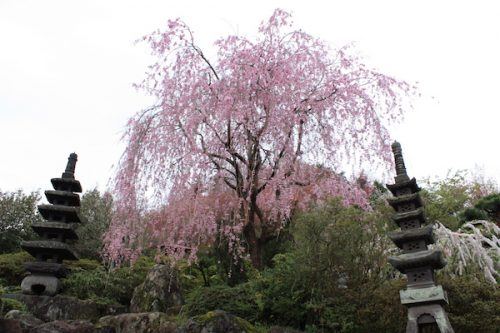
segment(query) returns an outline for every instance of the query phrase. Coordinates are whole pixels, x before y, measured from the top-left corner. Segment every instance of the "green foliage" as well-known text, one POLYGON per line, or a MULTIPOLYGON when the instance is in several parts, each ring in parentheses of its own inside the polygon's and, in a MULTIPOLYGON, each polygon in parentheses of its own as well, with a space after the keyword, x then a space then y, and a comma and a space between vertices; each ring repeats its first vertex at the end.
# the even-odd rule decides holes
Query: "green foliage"
MULTIPOLYGON (((485 181, 476 175, 472 175, 465 170, 457 171, 453 174, 449 173, 445 179, 433 181, 426 179, 423 183, 424 189, 421 194, 424 201, 426 214, 429 221, 433 223, 439 222, 452 230, 457 230, 460 226, 463 220, 461 212, 465 209, 473 207, 480 199, 498 190, 495 184, 489 181, 485 181)), ((470 211, 470 216, 481 217, 477 212, 470 211)))
POLYGON ((154 264, 150 258, 142 257, 132 266, 125 266, 109 270, 106 269, 96 261, 90 260, 81 260, 71 265, 72 272, 67 278, 63 280, 64 286, 64 293, 82 299, 96 299, 105 302, 116 302, 125 305, 129 304, 135 287, 143 282, 147 274, 154 264))
POLYGON ((26 305, 23 303, 14 299, 3 298, 1 299, 2 303, 1 305, 2 309, 2 312, 0 312, 0 315, 4 315, 8 312, 12 310, 26 311, 26 305))
POLYGON ((500 290, 497 285, 493 285, 484 280, 480 280, 466 276, 452 278, 443 277, 440 281, 444 288, 448 294, 450 304, 448 308, 450 321, 453 327, 456 332, 469 332, 496 333, 500 325, 500 290))
POLYGON ((85 218, 86 222, 81 225, 77 230, 79 239, 74 245, 76 252, 83 258, 94 259, 98 260, 103 246, 102 238, 104 233, 108 228, 112 217, 113 201, 111 194, 107 192, 101 194, 97 189, 93 189, 84 193, 81 199, 81 215, 85 218))
POLYGON ((384 278, 388 268, 386 259, 388 250, 394 246, 386 235, 390 217, 377 211, 369 212, 353 207, 344 207, 339 200, 333 200, 327 204, 299 216, 293 232, 295 243, 294 253, 296 253, 297 262, 305 275, 309 276, 314 284, 309 286, 319 290, 326 288, 336 288, 340 285, 354 286, 371 281, 379 281, 384 278))
POLYGON ((265 322, 277 325, 287 326, 299 328, 304 327, 307 321, 307 309, 306 304, 309 299, 311 291, 305 283, 302 276, 297 275, 298 265, 294 254, 287 253, 275 255, 273 268, 264 270, 259 278, 252 281, 257 285, 256 289, 260 290, 262 308, 263 308, 262 318, 265 322))
POLYGON ((25 262, 33 260, 33 257, 26 252, 23 251, 15 253, 5 254, 0 255, 0 285, 7 286, 19 286, 27 273, 23 265, 25 262))
POLYGON ((40 196, 38 192, 33 192, 26 194, 20 190, 16 192, 0 192, 0 254, 5 253, 17 252, 21 250, 20 245, 21 241, 33 239, 35 235, 30 226, 33 223, 43 221, 37 210, 37 204, 40 200, 40 196))
POLYGON ((471 208, 465 210, 462 215, 462 221, 469 221, 481 219, 490 220, 496 222, 497 224, 500 223, 500 193, 495 193, 490 195, 489 195, 482 198, 471 208))
POLYGON ((214 310, 223 310, 252 322, 254 322, 260 317, 260 310, 254 292, 249 284, 241 284, 233 287, 221 285, 210 287, 205 287, 196 289, 186 298, 186 307, 188 314, 192 316, 197 315, 201 315, 214 310))
POLYGON ((273 269, 266 270, 262 275, 260 283, 263 302, 263 320, 269 324, 288 326, 312 332, 374 333, 399 332, 403 330, 406 319, 406 313, 404 307, 400 305, 399 296, 399 290, 403 285, 401 281, 397 280, 389 282, 367 282, 356 286, 346 287, 341 287, 337 284, 332 284, 328 287, 326 282, 321 289, 315 289, 314 285, 319 285, 312 276, 302 270, 293 254, 283 254, 275 257, 275 265, 273 269))

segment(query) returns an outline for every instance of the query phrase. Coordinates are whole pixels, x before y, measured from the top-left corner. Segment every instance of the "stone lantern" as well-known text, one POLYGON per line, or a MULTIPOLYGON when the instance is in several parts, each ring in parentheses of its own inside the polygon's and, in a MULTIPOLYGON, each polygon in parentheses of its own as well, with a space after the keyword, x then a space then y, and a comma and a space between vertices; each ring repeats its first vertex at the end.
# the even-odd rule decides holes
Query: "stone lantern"
POLYGON ((21 283, 22 293, 29 294, 55 296, 61 289, 62 285, 60 279, 66 276, 66 270, 63 265, 63 260, 78 260, 77 256, 67 241, 74 241, 78 239, 75 229, 82 220, 79 214, 80 206, 80 198, 78 194, 82 192, 80 183, 74 176, 77 155, 73 152, 68 159, 67 167, 61 177, 50 179, 54 189, 45 191, 45 196, 50 204, 43 204, 38 206, 39 211, 45 221, 32 224, 32 229, 40 236, 40 240, 22 242, 21 247, 36 259, 31 262, 27 262, 23 265, 30 274, 21 283))
POLYGON ((420 189, 417 184, 415 178, 410 179, 407 175, 402 153, 401 146, 398 142, 394 142, 392 146, 396 167, 395 184, 386 186, 395 197, 387 201, 396 211, 392 220, 400 227, 400 231, 390 232, 389 237, 403 252, 397 256, 388 258, 391 265, 407 276, 407 289, 401 290, 400 295, 401 303, 408 308, 408 319, 406 333, 429 333, 433 332, 454 333, 443 306, 448 303, 446 294, 441 286, 436 284, 434 270, 443 268, 446 264, 439 249, 428 249, 429 245, 434 243, 433 230, 432 225, 426 224, 423 208, 423 204, 419 193, 420 189))

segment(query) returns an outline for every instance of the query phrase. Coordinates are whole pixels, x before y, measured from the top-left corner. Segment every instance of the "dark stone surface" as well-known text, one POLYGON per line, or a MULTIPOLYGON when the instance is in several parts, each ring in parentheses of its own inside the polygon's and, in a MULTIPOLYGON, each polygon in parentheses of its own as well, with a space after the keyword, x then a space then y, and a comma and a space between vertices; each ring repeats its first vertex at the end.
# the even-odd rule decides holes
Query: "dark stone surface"
POLYGON ((45 232, 59 235, 63 235, 65 239, 79 239, 75 230, 77 228, 77 224, 60 222, 39 222, 37 223, 33 223, 31 227, 38 235, 43 235, 45 232))
POLYGON ((66 321, 58 320, 42 324, 30 330, 29 333, 94 333, 94 325, 89 321, 82 320, 72 321, 66 321))
POLYGON ((5 316, 6 319, 13 319, 19 321, 21 327, 24 332, 26 332, 35 327, 40 325, 44 323, 43 321, 39 319, 32 315, 33 314, 23 312, 18 310, 10 310, 5 316))
POLYGON ((70 179, 56 178, 52 178, 51 181, 52 184, 54 189, 57 190, 64 191, 68 191, 77 193, 81 193, 82 192, 82 188, 80 183, 78 180, 70 179))
POLYGON ((78 194, 67 191, 47 190, 44 193, 49 203, 57 205, 73 206, 78 207, 80 206, 80 198, 78 194))
POLYGON ((254 331, 255 329, 251 324, 244 320, 226 312, 220 310, 216 310, 207 313, 207 314, 195 317, 188 320, 186 324, 179 328, 178 333, 248 333, 254 331))
POLYGON ((96 328, 105 327, 112 327, 116 333, 176 333, 178 328, 177 324, 171 320, 169 316, 164 313, 158 312, 152 312, 148 313, 127 313, 114 316, 108 316, 101 318, 95 326, 96 328))
POLYGON ((135 288, 130 305, 130 312, 166 312, 169 308, 183 305, 183 300, 180 283, 177 271, 169 266, 169 265, 157 264, 151 270, 142 284, 135 288))
POLYGON ((277 326, 273 326, 266 332, 269 333, 305 333, 291 328, 277 326))
POLYGON ((392 218, 397 225, 400 226, 403 222, 413 220, 418 220, 420 224, 424 224, 426 221, 424 214, 423 208, 418 208, 411 211, 399 213, 394 214, 392 218))
POLYGON ((387 201, 391 207, 395 209, 402 204, 412 203, 416 206, 414 207, 417 208, 424 206, 421 198, 418 192, 417 193, 413 193, 392 198, 388 198, 387 201))
POLYGON ((93 322, 106 315, 113 315, 125 312, 126 308, 120 305, 113 306, 99 303, 89 300, 80 300, 76 298, 62 295, 57 295, 53 297, 21 294, 3 294, 2 298, 13 298, 25 304, 28 311, 38 318, 46 322, 57 320, 88 320, 93 322))
POLYGON ((411 253, 406 253, 395 256, 390 257, 389 260, 390 264, 404 274, 407 270, 426 266, 431 267, 435 269, 441 269, 446 265, 446 261, 443 259, 441 251, 437 249, 428 250, 411 253))
POLYGON ((21 324, 18 320, 10 319, 1 319, 0 317, 0 332, 3 333, 23 333, 22 326, 21 328, 21 324))
POLYGON ((75 153, 71 153, 68 158, 68 161, 64 172, 61 177, 64 179, 74 179, 74 175, 76 166, 77 158, 77 154, 75 153))
POLYGON ((79 214, 80 210, 80 207, 67 206, 63 205, 43 204, 38 206, 38 210, 42 216, 45 220, 57 222, 76 223, 81 223, 82 219, 79 214), (57 217, 60 219, 64 219, 63 221, 59 221, 54 218, 57 217))
POLYGON ((63 260, 79 260, 77 255, 68 244, 59 241, 51 240, 38 240, 36 241, 23 241, 21 244, 21 248, 30 254, 34 257, 36 257, 38 253, 46 253, 51 255, 55 255, 59 256, 63 260))
POLYGON ((26 270, 32 273, 45 273, 53 275, 57 277, 65 277, 67 273, 67 269, 63 266, 63 264, 56 263, 42 262, 27 262, 23 264, 23 265, 26 270))
POLYGON ((387 184, 386 187, 390 190, 393 195, 398 196, 404 194, 418 193, 420 190, 419 186, 418 186, 415 178, 413 178, 408 181, 406 181, 399 183, 391 184, 387 184), (404 189, 408 189, 407 193, 400 193, 401 189, 402 191, 404 189))
POLYGON ((432 225, 428 225, 424 227, 416 229, 411 229, 403 231, 398 231, 390 232, 389 236, 394 243, 400 248, 403 249, 403 243, 416 241, 423 240, 427 245, 432 244, 435 242, 433 234, 433 229, 432 225))

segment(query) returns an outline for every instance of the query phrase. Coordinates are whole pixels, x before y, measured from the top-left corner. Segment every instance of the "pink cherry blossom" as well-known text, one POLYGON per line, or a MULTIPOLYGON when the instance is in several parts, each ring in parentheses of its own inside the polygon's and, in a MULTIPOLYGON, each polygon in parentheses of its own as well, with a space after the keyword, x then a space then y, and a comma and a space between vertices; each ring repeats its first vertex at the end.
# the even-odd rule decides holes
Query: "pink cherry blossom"
POLYGON ((402 106, 415 87, 367 68, 352 52, 352 45, 333 51, 322 41, 300 30, 293 30, 290 13, 277 9, 269 20, 261 23, 255 41, 239 36, 229 36, 214 42, 218 51, 216 59, 209 59, 195 43, 193 32, 179 19, 169 21, 165 31, 156 31, 143 38, 151 47, 158 60, 150 66, 146 78, 137 86, 157 98, 157 104, 137 114, 129 120, 125 137, 127 146, 119 165, 115 181, 117 210, 107 237, 106 253, 111 260, 129 259, 145 246, 153 246, 170 255, 195 260, 199 245, 213 244, 219 235, 224 235, 237 257, 249 252, 254 266, 260 267, 261 247, 270 239, 275 237, 294 211, 325 200, 331 196, 341 196, 346 205, 351 204, 368 207, 364 192, 339 175, 343 165, 386 167, 392 163, 389 134, 386 125, 402 117, 402 106))

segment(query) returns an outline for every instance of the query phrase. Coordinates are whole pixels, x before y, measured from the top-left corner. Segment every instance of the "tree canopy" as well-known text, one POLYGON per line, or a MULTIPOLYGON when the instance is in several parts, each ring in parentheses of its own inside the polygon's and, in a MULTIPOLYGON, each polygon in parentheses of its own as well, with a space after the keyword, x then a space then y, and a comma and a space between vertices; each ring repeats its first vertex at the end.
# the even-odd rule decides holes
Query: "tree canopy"
POLYGON ((339 175, 345 165, 378 167, 391 163, 390 140, 386 125, 402 116, 402 104, 415 87, 369 68, 347 47, 332 51, 326 43, 300 30, 294 30, 290 14, 278 8, 270 18, 259 26, 256 40, 234 35, 216 41, 217 55, 215 60, 209 59, 196 43, 189 27, 179 19, 169 21, 165 31, 158 30, 143 38, 151 47, 158 60, 151 66, 144 81, 138 86, 157 98, 157 104, 138 113, 129 120, 125 136, 126 148, 119 165, 115 181, 116 211, 107 239, 107 255, 113 260, 135 257, 142 249, 145 233, 149 242, 168 254, 178 257, 187 255, 194 260, 200 244, 211 244, 222 234, 237 257, 249 252, 255 267, 261 266, 261 245, 276 235, 294 211, 332 196, 342 196, 345 204, 368 205, 364 193, 339 175), (152 207, 157 211, 146 219, 143 213, 152 207))

